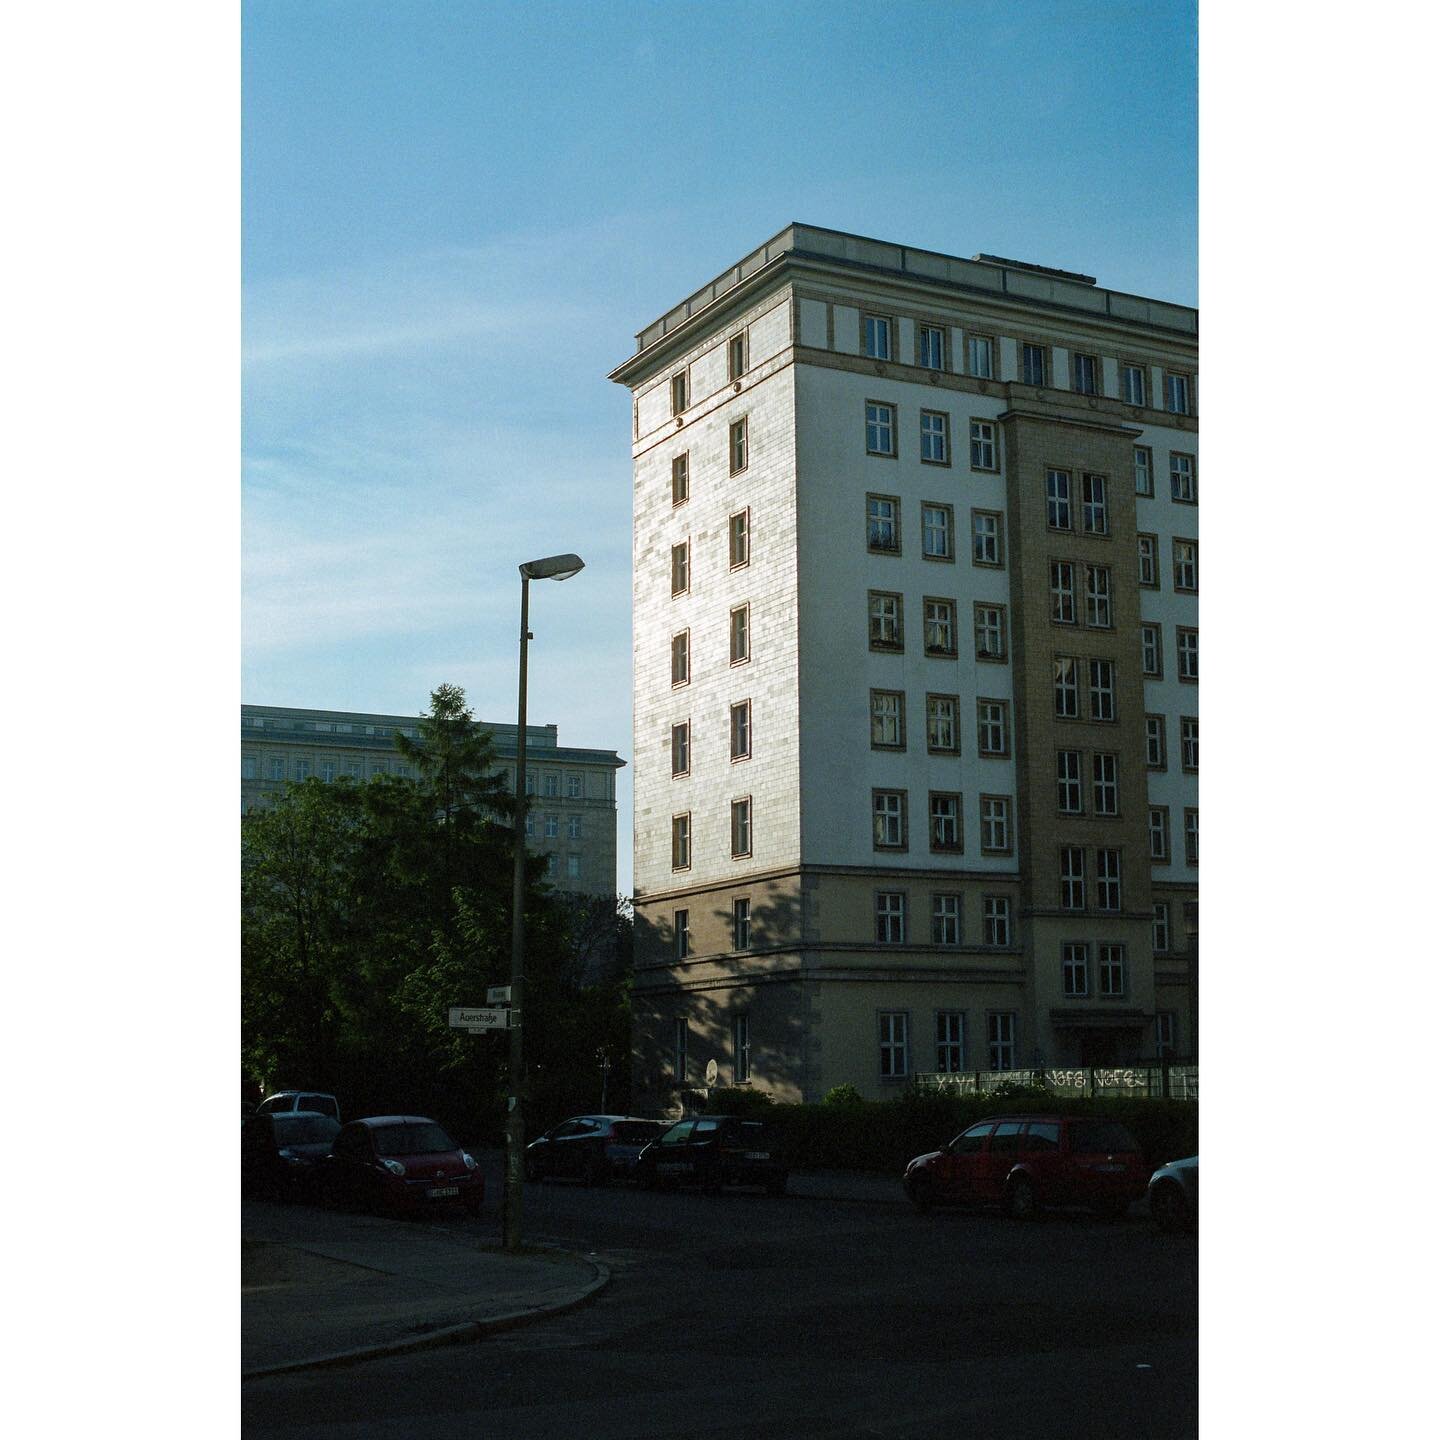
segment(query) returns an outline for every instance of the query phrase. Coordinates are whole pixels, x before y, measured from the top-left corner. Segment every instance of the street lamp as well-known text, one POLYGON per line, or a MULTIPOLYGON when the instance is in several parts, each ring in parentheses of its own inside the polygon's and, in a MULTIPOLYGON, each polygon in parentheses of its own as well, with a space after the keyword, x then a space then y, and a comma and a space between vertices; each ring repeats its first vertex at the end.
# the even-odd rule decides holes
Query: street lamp
POLYGON ((510 1079, 506 1133, 506 1168, 504 1198, 504 1249, 514 1252, 521 1248, 521 1211, 523 1188, 524 1119, 521 1103, 523 1091, 523 1029, 514 1020, 526 1021, 523 996, 525 924, 524 917, 525 872, 526 750, 528 613, 528 587, 531 579, 567 580, 585 567, 579 555, 562 554, 520 564, 522 587, 519 663, 516 796, 514 826, 514 863, 510 1003, 512 1012, 509 1058, 510 1079))

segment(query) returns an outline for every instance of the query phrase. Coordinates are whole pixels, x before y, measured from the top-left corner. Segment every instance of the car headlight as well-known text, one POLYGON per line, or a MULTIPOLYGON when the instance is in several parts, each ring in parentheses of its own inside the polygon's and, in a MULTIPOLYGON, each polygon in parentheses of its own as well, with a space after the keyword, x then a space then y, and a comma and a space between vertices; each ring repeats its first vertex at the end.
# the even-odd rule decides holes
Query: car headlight
POLYGON ((281 1149, 278 1153, 279 1158, 288 1164, 297 1166, 307 1164, 304 1158, 293 1153, 287 1149, 281 1149))
POLYGON ((462 1151, 461 1158, 467 1169, 472 1171, 478 1168, 477 1163, 471 1155, 462 1151))
POLYGON ((402 1177, 406 1174, 403 1164, 398 1161, 391 1159, 384 1159, 381 1163, 391 1174, 402 1177))

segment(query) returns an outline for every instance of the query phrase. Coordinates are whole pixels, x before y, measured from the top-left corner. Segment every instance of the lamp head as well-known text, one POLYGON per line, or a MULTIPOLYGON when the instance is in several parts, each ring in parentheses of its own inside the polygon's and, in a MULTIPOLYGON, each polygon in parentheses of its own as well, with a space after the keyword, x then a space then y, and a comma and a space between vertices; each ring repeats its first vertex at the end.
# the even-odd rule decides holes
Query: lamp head
POLYGON ((570 578, 584 568, 584 562, 578 555, 567 553, 530 561, 523 563, 518 567, 522 575, 529 579, 543 579, 548 578, 562 581, 570 578))

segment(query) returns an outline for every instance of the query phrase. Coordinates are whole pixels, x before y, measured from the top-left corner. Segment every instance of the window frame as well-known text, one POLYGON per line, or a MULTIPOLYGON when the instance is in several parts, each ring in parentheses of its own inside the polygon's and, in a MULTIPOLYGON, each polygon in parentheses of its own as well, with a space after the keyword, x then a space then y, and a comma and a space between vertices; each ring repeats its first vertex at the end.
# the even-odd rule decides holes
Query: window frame
POLYGON ((956 556, 954 506, 945 502, 921 500, 921 513, 922 558, 930 561, 954 564, 956 556), (931 550, 931 535, 935 528, 929 521, 932 514, 940 516, 942 523, 938 530, 943 539, 943 550, 931 550))
POLYGON ((1198 505, 1198 482, 1196 460, 1194 453, 1170 451, 1169 466, 1172 504, 1198 505), (1185 461, 1183 465, 1176 464, 1185 461))
POLYGON ((1085 790, 1083 779, 1083 753, 1077 749, 1061 748, 1056 750, 1056 813, 1065 816, 1079 816, 1084 814, 1085 790))
POLYGON ((963 799, 959 792, 931 790, 929 794, 928 812, 929 822, 929 848, 932 853, 949 854, 964 854, 963 799), (946 842, 942 837, 942 831, 948 825, 953 831, 953 841, 946 842), (948 804, 953 807, 948 817, 938 807, 948 804))
POLYGON ((692 812, 688 811, 672 813, 672 854, 671 869, 672 873, 688 872, 692 868, 693 860, 693 839, 692 812))
POLYGON ((1088 694, 1088 719, 1094 723, 1115 723, 1118 719, 1118 669, 1115 661, 1106 657, 1090 657, 1087 662, 1088 694))
POLYGON ((1045 488, 1047 529, 1059 533, 1074 533, 1075 516, 1073 475, 1071 471, 1047 465, 1045 488))
POLYGON ((872 687, 870 691, 869 717, 870 721, 870 749, 875 750, 901 752, 906 751, 906 693, 902 690, 891 690, 872 687), (886 718, 882 713, 878 702, 894 701, 894 729, 897 738, 893 741, 877 739, 877 731, 883 731, 886 718))
POLYGON ((1110 751, 1097 751, 1091 753, 1091 794, 1092 814, 1102 818, 1120 818, 1120 804, 1119 753, 1110 751))
POLYGON ((1078 592, 1076 584, 1076 562, 1065 559, 1051 558, 1049 562, 1050 617, 1052 624, 1073 627, 1079 626, 1078 592))
POLYGON ((942 325, 919 322, 915 328, 916 362, 918 368, 922 368, 935 372, 943 372, 947 371, 948 340, 947 327, 942 325), (931 338, 935 339, 938 355, 932 352, 926 341, 931 338))
POLYGON ((672 723, 670 739, 671 765, 671 779, 688 777, 690 773, 690 723, 688 719, 672 723))
POLYGON ((936 1073, 955 1074, 966 1073, 966 1012, 962 1010, 940 1009, 935 1011, 936 1073))
POLYGON ((1085 847, 1073 845, 1062 845, 1058 851, 1057 875, 1058 879, 1058 909, 1071 913, 1085 912, 1087 905, 1087 868, 1085 847))
POLYGON ((872 849, 877 852, 896 853, 908 853, 908 790, 888 787, 871 787, 872 849), (895 841, 881 837, 892 833, 898 836, 895 841), (887 807, 881 810, 882 799, 887 807), (894 808, 889 807, 893 800, 894 808))
POLYGON ((1176 594, 1198 594, 1198 539, 1180 536, 1172 536, 1172 584, 1176 594))
POLYGON ((731 936, 731 950, 739 952, 748 951, 753 948, 752 914, 750 897, 732 897, 731 936))
POLYGON ((1194 413, 1194 406, 1192 378, 1188 372, 1166 370, 1164 374, 1165 410, 1169 414, 1190 415, 1194 413), (1177 404, 1177 397, 1181 403, 1177 404))
POLYGON ((861 336, 862 355, 866 358, 883 362, 892 362, 894 354, 894 317, 873 312, 862 311, 861 336), (883 337, 883 347, 880 343, 883 337))
POLYGON ((1010 895, 986 894, 982 896, 982 944, 987 948, 1004 949, 1013 948, 1013 908, 1010 895))
POLYGON ((1152 805, 1148 806, 1147 829, 1149 840, 1149 857, 1152 863, 1169 864, 1171 857, 1170 806, 1152 805))
POLYGON ((922 649, 925 656, 933 658, 952 659, 958 656, 958 617, 956 601, 952 597, 924 596, 922 600, 922 649), (940 634, 948 630, 949 640, 948 646, 941 641, 932 644, 931 637, 932 626, 938 627, 940 634))
POLYGON ((731 804, 730 837, 731 848, 730 855, 732 859, 753 858, 753 815, 752 796, 746 795, 741 797, 732 798, 731 804))
POLYGON ((994 421, 986 418, 971 416, 968 420, 970 470, 985 473, 998 473, 1000 468, 998 427, 994 421))
POLYGON ((950 417, 948 412, 922 408, 919 413, 920 463, 948 468, 952 465, 949 427, 950 417), (927 421, 939 421, 938 428, 933 425, 927 428, 927 421), (938 448, 940 454, 926 453, 938 448))
POLYGON ((1131 361, 1120 359, 1120 392, 1123 403, 1138 407, 1148 407, 1149 383, 1148 366, 1131 361), (1133 389, 1128 380, 1131 374, 1139 375, 1139 398, 1135 397, 1133 389))
POLYGON ((898 406, 894 403, 867 398, 864 402, 865 410, 865 433, 866 455, 879 458, 898 458, 898 406), (877 448, 888 435, 889 449, 877 448))
POLYGON ((1198 868, 1198 807, 1188 806, 1183 809, 1182 829, 1184 846, 1184 864, 1190 868, 1198 868))
POLYGON ((996 697, 976 696, 977 743, 977 754, 984 758, 1008 758, 1010 754, 1010 701, 996 697), (993 732, 998 725, 999 746, 987 745, 987 731, 993 732), (985 707, 993 707, 995 714, 987 716, 985 707))
POLYGON ((690 684, 690 628, 686 627, 671 634, 671 689, 679 688, 690 684), (677 671, 681 672, 677 679, 677 671))
POLYGON ((671 465, 672 509, 688 503, 690 498, 689 479, 689 450, 687 449, 672 457, 671 465))
POLYGON ((1097 847, 1095 854, 1095 909, 1100 912, 1118 915, 1123 909, 1123 854, 1120 847, 1097 847))
POLYGON ((691 574, 690 559, 690 543, 688 535, 683 541, 671 544, 671 599, 690 593, 691 574))
POLYGON ((1083 533, 1094 536, 1107 536, 1111 533, 1109 520, 1108 477, 1100 472, 1083 471, 1081 477, 1081 516, 1083 533))
POLYGON ((1081 351, 1071 351, 1071 386, 1073 393, 1089 396, 1099 396, 1102 374, 1101 358, 1097 353, 1081 351), (1088 383, 1082 384, 1082 374, 1088 383))
POLYGON ((689 370, 687 366, 671 374, 669 383, 671 412, 672 417, 680 416, 689 406, 690 401, 689 370))
POLYGON ((1189 716, 1183 715, 1179 717, 1181 768, 1185 773, 1198 773, 1198 716, 1189 716))
POLYGON ((672 923, 673 927, 672 942, 673 956, 675 960, 685 960, 692 952, 690 940, 689 911, 688 907, 674 909, 672 923))
POLYGON ((979 798, 980 808, 980 847, 982 855, 1011 855, 1014 849, 1014 833, 1012 796, 982 793, 979 798), (993 837, 998 829, 1002 842, 996 843, 993 837))
POLYGON ((910 1061, 909 1010, 877 1010, 878 1055, 877 1062, 880 1081, 907 1081, 911 1072, 910 1061))
POLYGON ((1021 339, 1019 343, 1020 347, 1019 354, 1020 383, 1037 388, 1045 388, 1049 387, 1052 364, 1049 346, 1035 342, 1021 339), (1035 378, 1030 362, 1032 353, 1039 361, 1039 379, 1035 378))
POLYGON ((730 759, 732 764, 749 760, 753 753, 753 737, 751 700, 747 698, 734 702, 729 707, 730 731, 730 759), (744 751, 737 751, 737 739, 743 732, 744 751), (737 715, 743 716, 743 723, 737 727, 737 715))
POLYGON ((936 947, 951 949, 960 947, 963 942, 963 899, 960 892, 940 891, 931 894, 931 944, 936 947), (953 924, 953 939, 945 938, 953 924), (943 907, 951 907, 950 911, 943 907))
POLYGON ((991 601, 975 601, 973 606, 974 618, 975 660, 981 663, 1008 663, 1008 627, 1007 606, 991 601), (982 649, 982 629, 987 636, 992 632, 998 635, 998 647, 992 654, 987 643, 982 649), (982 612, 993 612, 995 623, 993 627, 987 622, 982 626, 982 612))
POLYGON ((987 1014, 987 1052, 991 1071, 1002 1072, 1014 1070, 1019 1048, 1018 1012, 989 1010, 987 1014))
POLYGON ((728 433, 729 439, 728 447, 729 473, 733 476, 748 471, 749 457, 748 430, 748 413, 731 422, 728 433))
POLYGON ((965 337, 966 355, 966 373, 974 378, 993 380, 995 376, 995 341, 994 336, 980 332, 966 331, 965 337), (983 368, 977 363, 982 353, 985 359, 983 368))
POLYGON ((1170 906, 1167 900, 1152 900, 1152 950, 1157 954, 1170 954, 1171 937, 1170 906))
POLYGON ((738 1085, 750 1083, 751 1077, 749 1023, 749 1012, 739 1012, 732 1017, 732 1083, 738 1085))
POLYGON ((1089 943, 1082 941, 1064 941, 1061 947, 1062 993, 1066 999, 1089 998, 1089 943))
POLYGON ((875 940, 876 945, 904 945, 908 943, 908 892, 903 890, 876 890, 874 894, 875 940), (897 902, 892 906, 887 902, 897 902), (897 933, 890 933, 892 929, 897 933))
POLYGON ((1138 498, 1154 498, 1154 462, 1152 446, 1134 445, 1133 450, 1133 460, 1135 480, 1135 493, 1138 498))
POLYGON ((941 755, 959 755, 961 751, 961 740, 959 720, 959 695, 942 692, 926 692, 926 749, 928 754, 941 755), (943 709, 946 705, 949 711, 949 723, 952 742, 949 746, 936 745, 935 740, 936 723, 943 720, 943 709))
POLYGON ((866 549, 868 553, 898 557, 902 555, 902 506, 900 497, 877 492, 867 492, 865 499, 865 527, 866 549), (883 527, 889 524, 894 543, 886 544, 875 536, 883 534, 883 527), (888 521, 879 513, 879 506, 890 505, 891 511, 888 521))
POLYGON ((748 567, 751 562, 750 520, 751 512, 749 505, 729 514, 728 525, 729 567, 732 572, 748 567))
POLYGON ((743 329, 728 337, 726 344, 727 368, 727 379, 732 382, 739 379, 748 372, 749 367, 748 330, 743 329))
POLYGON ((1053 658, 1052 679, 1053 714, 1056 719, 1077 720, 1081 719, 1080 702, 1080 658, 1072 655, 1055 654, 1053 658), (1069 665, 1071 678, 1068 684, 1064 681, 1062 668, 1069 665))
POLYGON ((1148 679, 1164 679, 1163 626, 1155 622, 1142 622, 1139 627, 1141 648, 1142 676, 1148 679))
POLYGON ((750 602, 746 601, 739 605, 731 607, 729 614, 729 642, 730 664, 731 668, 749 664, 752 655, 750 624, 750 602))
POLYGON ((1160 590, 1158 566, 1158 534, 1151 532, 1137 532, 1137 573, 1138 585, 1145 589, 1160 590))
POLYGON ((905 649, 904 634, 904 598, 902 593, 877 590, 867 590, 867 625, 868 649, 882 653, 903 654, 905 649), (892 641, 877 637, 877 621, 884 618, 877 610, 877 602, 893 602, 893 624, 895 637, 892 641))
POLYGON ((1176 625, 1176 677, 1181 683, 1198 685, 1198 627, 1176 625), (1188 645, 1184 642, 1188 639, 1192 643, 1188 645))
POLYGON ((1113 605, 1113 589, 1110 566, 1085 565, 1085 628, 1109 631, 1114 628, 1113 605), (1097 578, 1101 583, 1097 585, 1097 578))
POLYGON ((987 568, 1003 569, 1005 565, 1004 540, 1004 512, 973 507, 970 512, 971 520, 971 565, 987 568), (988 547, 983 544, 984 539, 979 528, 980 521, 993 522, 993 533, 989 538, 991 543, 988 547), (986 548, 993 552, 993 558, 983 558, 981 551, 986 548))

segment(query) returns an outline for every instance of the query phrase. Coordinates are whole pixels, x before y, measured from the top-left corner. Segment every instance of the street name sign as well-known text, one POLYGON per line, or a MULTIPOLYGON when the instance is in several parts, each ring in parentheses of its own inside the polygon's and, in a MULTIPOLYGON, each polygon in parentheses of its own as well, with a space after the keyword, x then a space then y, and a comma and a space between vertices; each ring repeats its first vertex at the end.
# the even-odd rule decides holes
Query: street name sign
POLYGON ((511 1003, 512 992, 510 985, 496 986, 487 988, 486 997, 487 1006, 507 1005, 511 1003))
POLYGON ((462 1028, 472 1031, 480 1031, 509 1028, 510 1018, 513 1012, 507 1008, 475 1008, 451 1007, 449 1011, 449 1025, 453 1028, 462 1028))

